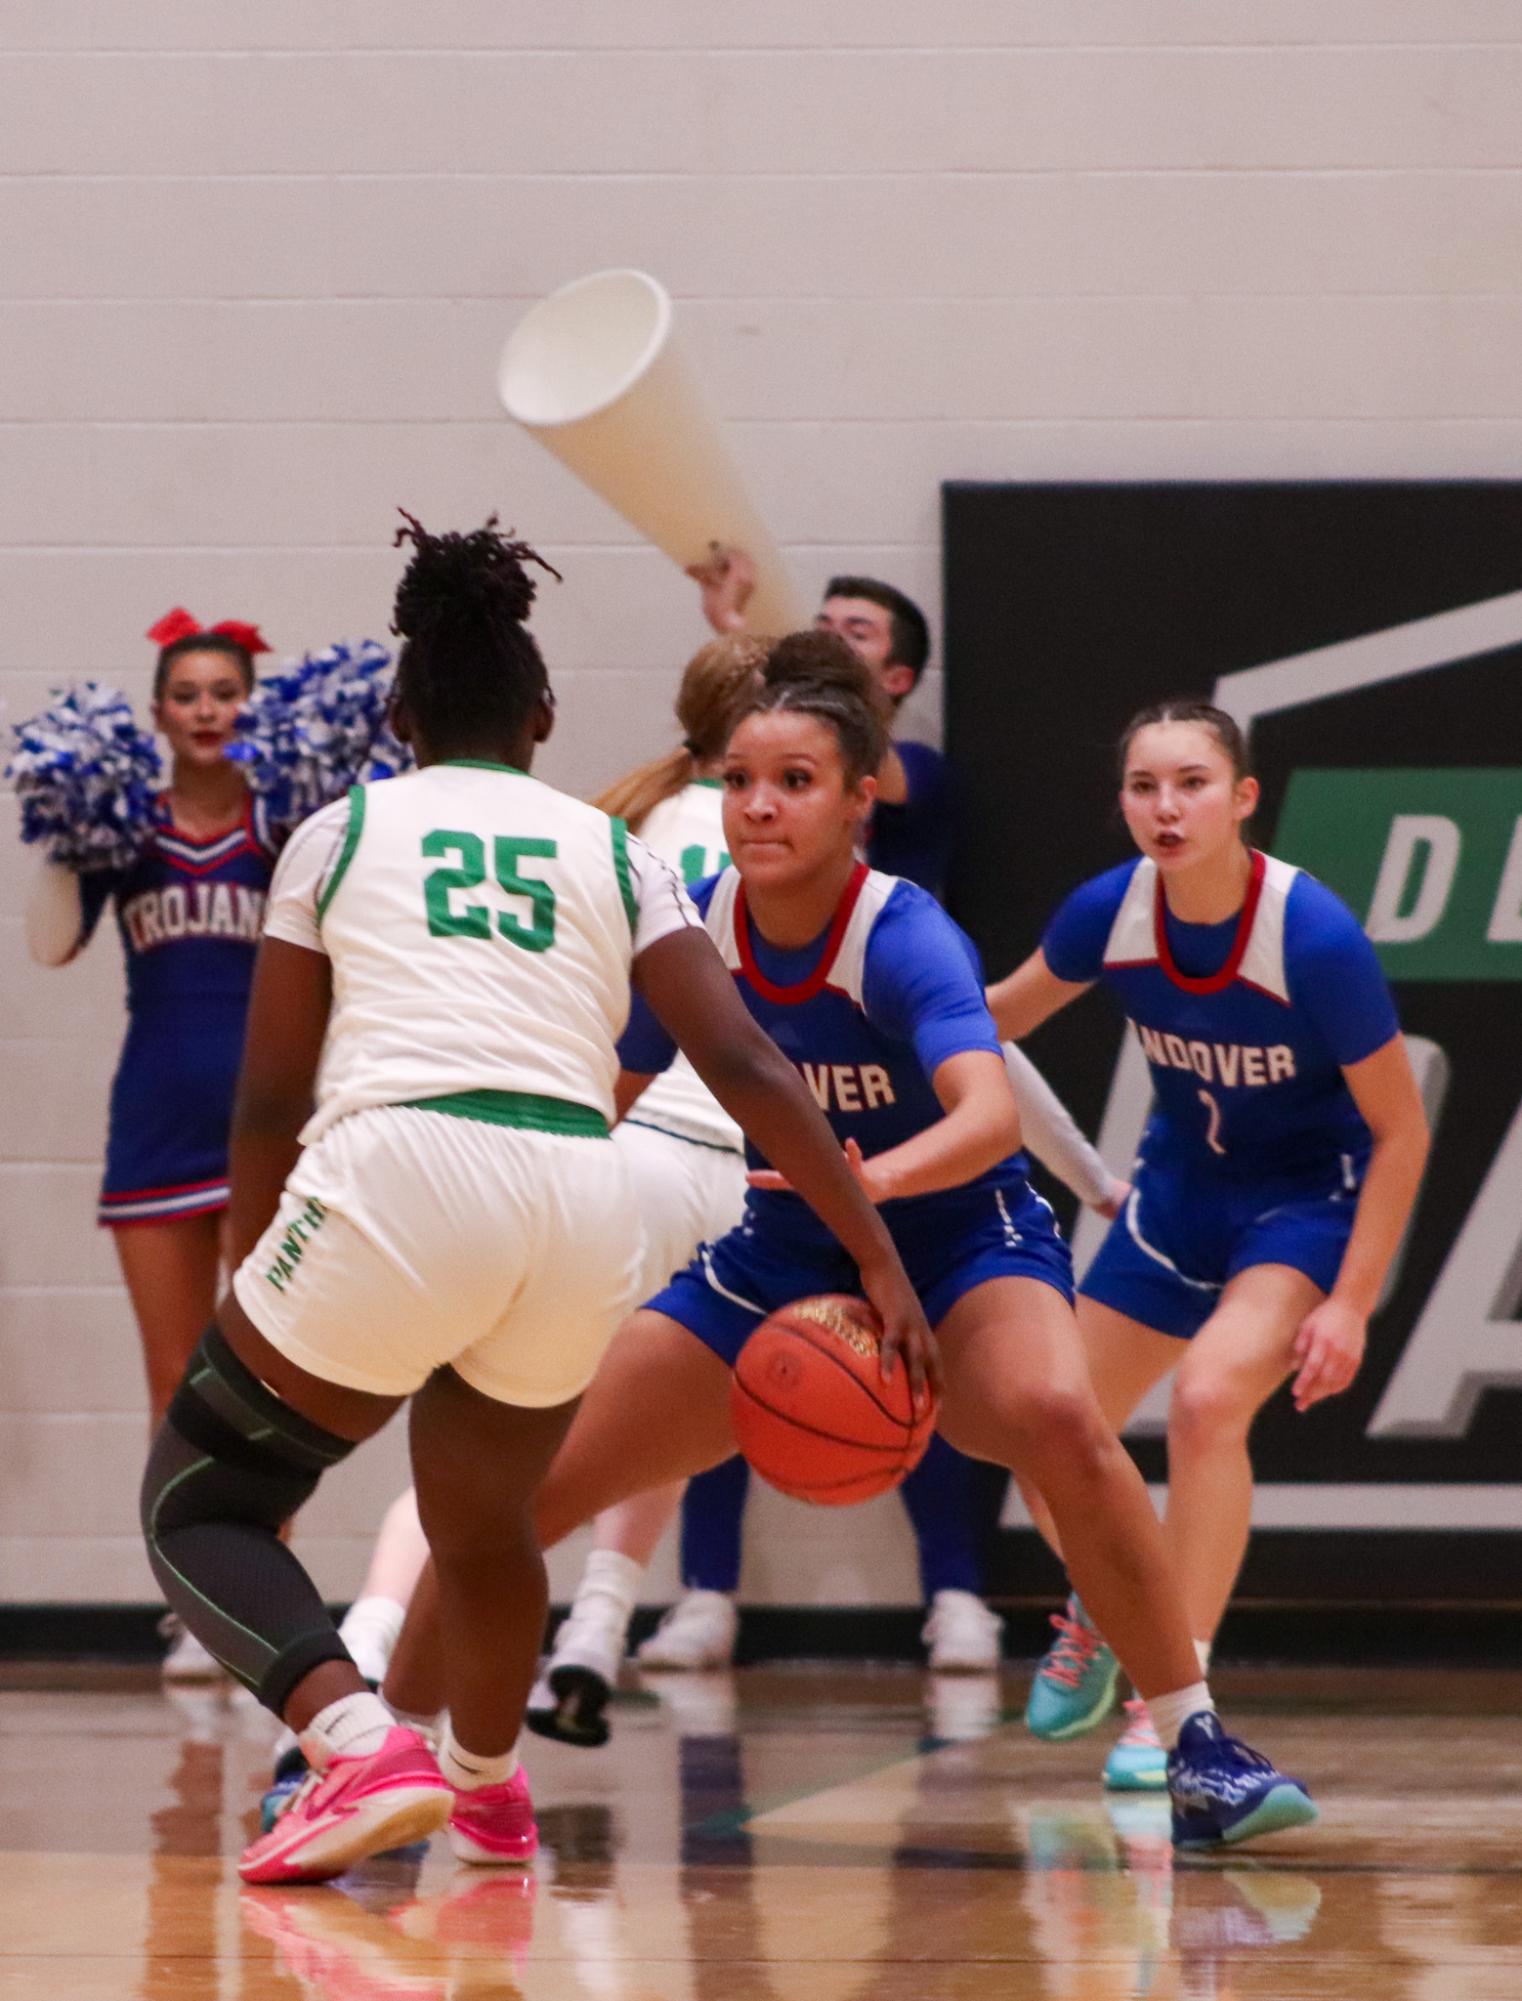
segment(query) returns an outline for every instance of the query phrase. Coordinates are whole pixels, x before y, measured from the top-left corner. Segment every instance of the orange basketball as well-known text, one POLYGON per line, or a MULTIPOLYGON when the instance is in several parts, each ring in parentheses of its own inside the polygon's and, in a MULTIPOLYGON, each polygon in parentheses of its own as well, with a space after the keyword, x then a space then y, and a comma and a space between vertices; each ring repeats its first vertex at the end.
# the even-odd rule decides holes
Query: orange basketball
POLYGON ((865 1300, 847 1295, 826 1295, 795 1301, 769 1316, 746 1340, 733 1370, 731 1402, 735 1440, 750 1465, 772 1485, 793 1498, 824 1505, 844 1505, 869 1499, 896 1486, 923 1456, 934 1430, 938 1411, 933 1401, 916 1417, 903 1363, 885 1383, 880 1373, 881 1322, 865 1300))

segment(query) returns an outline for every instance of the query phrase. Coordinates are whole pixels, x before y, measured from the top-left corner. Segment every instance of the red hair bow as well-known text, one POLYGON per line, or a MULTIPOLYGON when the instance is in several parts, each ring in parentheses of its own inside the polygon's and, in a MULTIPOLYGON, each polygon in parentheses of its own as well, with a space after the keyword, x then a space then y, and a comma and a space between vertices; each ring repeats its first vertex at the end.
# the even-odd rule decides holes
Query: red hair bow
POLYGON ((225 620, 204 629, 184 607, 175 607, 146 631, 145 637, 162 648, 189 637, 211 634, 227 637, 251 656, 272 650, 255 624, 234 620, 225 620))

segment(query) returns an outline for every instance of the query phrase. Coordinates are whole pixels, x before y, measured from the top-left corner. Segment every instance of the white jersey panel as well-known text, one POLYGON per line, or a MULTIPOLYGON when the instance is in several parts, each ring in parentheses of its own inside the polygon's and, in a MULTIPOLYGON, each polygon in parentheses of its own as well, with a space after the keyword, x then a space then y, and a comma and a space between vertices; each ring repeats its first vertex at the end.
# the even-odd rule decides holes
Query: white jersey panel
POLYGON ((1134 871, 1115 916, 1104 950, 1103 961, 1104 966, 1155 963, 1157 959, 1155 906, 1157 874, 1156 864, 1144 857, 1134 871))
MULTIPOLYGON (((532 1093, 590 1107, 611 1121, 617 1038, 628 1018, 630 962, 642 917, 633 876, 608 816, 506 766, 447 763, 355 790, 343 846, 315 903, 321 943, 333 962, 334 1004, 307 1143, 355 1110, 476 1091, 532 1093)), ((676 924, 686 898, 661 870, 644 870, 676 924)))
MULTIPOLYGON (((716 873, 729 864, 722 822, 723 790, 717 781, 698 780, 653 808, 640 824, 639 839, 679 870, 687 884, 716 873)), ((679 1052, 671 1066, 654 1081, 633 1108, 629 1120, 707 1146, 721 1147, 740 1154, 744 1135, 709 1092, 685 1056, 679 1052)))
POLYGON ((1285 959, 1285 921, 1288 898, 1299 869, 1272 856, 1264 856, 1264 874, 1251 934, 1236 976, 1288 1005, 1291 1001, 1285 959))
POLYGON ((638 827, 638 838, 678 869, 687 885, 718 873, 730 863, 722 821, 723 788, 719 780, 696 780, 650 810, 638 827))
POLYGON ((865 961, 872 931, 901 879, 875 870, 868 872, 826 977, 828 987, 845 993, 859 1008, 864 1006, 865 961))

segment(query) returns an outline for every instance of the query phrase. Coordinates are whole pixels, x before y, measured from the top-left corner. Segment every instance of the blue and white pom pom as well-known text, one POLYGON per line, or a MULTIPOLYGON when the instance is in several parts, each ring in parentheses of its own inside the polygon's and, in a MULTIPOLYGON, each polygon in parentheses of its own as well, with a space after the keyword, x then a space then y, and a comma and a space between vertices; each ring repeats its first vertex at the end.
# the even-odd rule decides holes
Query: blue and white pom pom
POLYGON ((369 639, 336 643, 260 680, 236 723, 237 738, 226 753, 242 765, 251 790, 261 798, 274 825, 287 830, 355 784, 391 776, 412 767, 412 754, 391 732, 386 716, 394 662, 387 648, 369 639))
POLYGON ((139 729, 126 698, 117 690, 90 682, 56 691, 45 710, 14 728, 15 748, 4 775, 13 782, 21 805, 21 839, 27 843, 46 843, 50 858, 80 873, 128 868, 144 846, 154 825, 161 765, 152 737, 139 729))

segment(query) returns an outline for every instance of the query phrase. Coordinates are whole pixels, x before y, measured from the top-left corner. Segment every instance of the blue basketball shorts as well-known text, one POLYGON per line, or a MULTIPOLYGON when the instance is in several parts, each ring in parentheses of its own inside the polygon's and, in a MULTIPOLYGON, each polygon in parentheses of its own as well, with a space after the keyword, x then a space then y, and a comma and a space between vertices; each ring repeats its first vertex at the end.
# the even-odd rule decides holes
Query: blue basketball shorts
MULTIPOLYGON (((928 1218, 919 1216, 913 1231, 894 1226, 891 1208, 886 1214, 898 1250, 933 1329, 970 1290, 994 1278, 1034 1278, 1054 1287, 1070 1304, 1073 1297, 1070 1253, 1049 1205, 1022 1182, 999 1188, 958 1190, 928 1218)), ((794 1300, 829 1293, 859 1294, 861 1289, 856 1266, 838 1245, 787 1242, 749 1210, 744 1221, 716 1242, 700 1246, 692 1262, 646 1304, 680 1323, 732 1367, 745 1339, 766 1316, 794 1300)))
POLYGON ((1191 1338, 1214 1312, 1226 1283, 1241 1271, 1263 1264, 1283 1264, 1303 1273, 1324 1293, 1330 1292, 1338 1274, 1354 1218, 1362 1174, 1362 1165, 1345 1156, 1340 1163, 1313 1175, 1241 1182, 1167 1171, 1144 1162, 1137 1172, 1129 1202, 1112 1224, 1079 1287, 1080 1293, 1154 1330, 1183 1339, 1191 1338))

